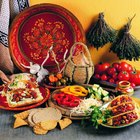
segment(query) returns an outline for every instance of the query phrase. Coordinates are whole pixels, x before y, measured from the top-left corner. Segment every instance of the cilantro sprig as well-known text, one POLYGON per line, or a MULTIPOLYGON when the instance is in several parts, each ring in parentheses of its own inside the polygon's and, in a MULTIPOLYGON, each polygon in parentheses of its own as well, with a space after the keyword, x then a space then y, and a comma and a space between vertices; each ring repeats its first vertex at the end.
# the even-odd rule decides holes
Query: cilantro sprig
MULTIPOLYGON (((92 106, 90 107, 92 110, 92 112, 90 113, 90 117, 89 121, 91 125, 95 127, 97 130, 99 126, 101 123, 107 123, 107 118, 111 117, 111 111, 109 110, 101 110, 101 108, 96 106, 92 106)), ((83 120, 82 123, 83 124, 86 122, 88 122, 83 120)), ((88 115, 89 115, 89 114, 85 114, 88 115)))

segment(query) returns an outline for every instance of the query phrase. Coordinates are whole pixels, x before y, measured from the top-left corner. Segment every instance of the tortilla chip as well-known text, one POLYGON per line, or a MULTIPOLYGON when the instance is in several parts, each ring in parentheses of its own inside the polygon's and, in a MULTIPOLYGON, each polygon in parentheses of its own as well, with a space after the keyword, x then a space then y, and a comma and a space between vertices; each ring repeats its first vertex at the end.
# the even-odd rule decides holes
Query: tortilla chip
POLYGON ((40 123, 38 123, 34 125, 33 130, 34 133, 39 135, 40 133, 42 135, 47 134, 48 130, 45 130, 42 128, 40 123))
POLYGON ((23 119, 23 120, 27 118, 29 114, 29 111, 25 111, 14 115, 15 118, 19 118, 23 119))
POLYGON ((29 124, 22 119, 18 117, 17 117, 14 123, 14 126, 12 127, 17 128, 24 125, 28 125, 29 124))
POLYGON ((57 121, 53 120, 48 120, 50 121, 46 121, 40 122, 41 126, 44 130, 51 130, 55 129, 57 125, 57 121))
POLYGON ((61 120, 60 119, 59 123, 61 130, 62 130, 67 127, 71 124, 72 124, 72 122, 69 118, 65 118, 61 120))

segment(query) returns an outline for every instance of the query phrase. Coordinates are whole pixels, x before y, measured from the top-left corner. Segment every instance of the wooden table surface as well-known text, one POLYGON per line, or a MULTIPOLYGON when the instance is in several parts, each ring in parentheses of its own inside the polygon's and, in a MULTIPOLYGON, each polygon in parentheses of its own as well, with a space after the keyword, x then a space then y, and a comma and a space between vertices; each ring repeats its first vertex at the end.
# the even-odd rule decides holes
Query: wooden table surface
MULTIPOLYGON (((135 140, 139 139, 140 135, 140 122, 137 123, 129 127, 125 128, 118 129, 114 129, 100 128, 99 130, 95 130, 93 127, 89 127, 83 128, 80 123, 80 121, 74 121, 72 125, 62 131, 58 128, 55 129, 49 132, 48 134, 44 135, 35 135, 32 131, 32 129, 27 126, 25 126, 15 129, 13 129, 13 125, 14 119, 13 115, 15 112, 0 110, 0 140, 96 140, 135 140)), ((137 90, 134 95, 135 97, 139 97, 140 99, 140 90, 137 90)))

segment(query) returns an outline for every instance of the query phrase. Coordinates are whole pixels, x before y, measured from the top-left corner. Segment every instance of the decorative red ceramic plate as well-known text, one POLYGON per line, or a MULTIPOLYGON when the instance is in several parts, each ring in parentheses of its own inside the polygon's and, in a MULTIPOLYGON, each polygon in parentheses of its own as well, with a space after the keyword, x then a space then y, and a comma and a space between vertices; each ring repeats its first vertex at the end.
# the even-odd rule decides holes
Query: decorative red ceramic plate
MULTIPOLYGON (((43 100, 35 104, 30 105, 26 106, 13 108, 8 106, 7 102, 6 101, 6 97, 4 97, 0 95, 0 109, 9 110, 17 111, 26 110, 40 106, 42 104, 48 100, 50 96, 50 92, 49 89, 41 87, 39 88, 41 93, 42 93, 43 99, 43 100)), ((0 88, 1 91, 2 87, 1 89, 2 85, 0 88)))
MULTIPOLYGON (((24 72, 28 70, 21 65, 21 63, 25 65, 29 66, 29 62, 31 62, 41 64, 47 55, 50 47, 53 46, 53 49, 56 55, 56 58, 58 62, 62 65, 63 65, 63 56, 66 50, 66 49, 70 50, 71 46, 76 42, 85 42, 85 34, 83 29, 79 21, 78 20, 71 12, 64 8, 60 6, 52 4, 42 4, 40 5, 36 5, 29 8, 28 8, 22 12, 16 17, 11 26, 9 37, 9 43, 11 55, 14 61, 18 68, 24 72)), ((53 70, 57 68, 53 58, 51 54, 49 58, 47 61, 44 66, 49 70, 53 70)), ((81 47, 77 47, 77 50, 81 49, 81 47)), ((69 53, 70 52, 68 51, 67 56, 68 58, 69 53)))

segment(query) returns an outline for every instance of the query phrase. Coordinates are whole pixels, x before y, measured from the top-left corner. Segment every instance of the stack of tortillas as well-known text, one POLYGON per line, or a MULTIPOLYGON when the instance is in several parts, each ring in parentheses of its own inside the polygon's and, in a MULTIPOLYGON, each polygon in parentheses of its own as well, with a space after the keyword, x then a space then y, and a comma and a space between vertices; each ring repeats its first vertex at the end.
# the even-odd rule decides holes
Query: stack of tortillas
POLYGON ((28 125, 32 127, 33 127, 33 129, 34 133, 39 134, 45 134, 50 130, 55 129, 57 125, 58 122, 62 131, 62 129, 63 129, 72 123, 71 119, 65 118, 62 120, 61 121, 62 116, 61 112, 57 109, 52 107, 47 107, 49 108, 43 108, 33 109, 26 111, 23 112, 15 115, 14 116, 16 119, 14 124, 14 128, 15 128, 19 127, 23 125, 28 125))

